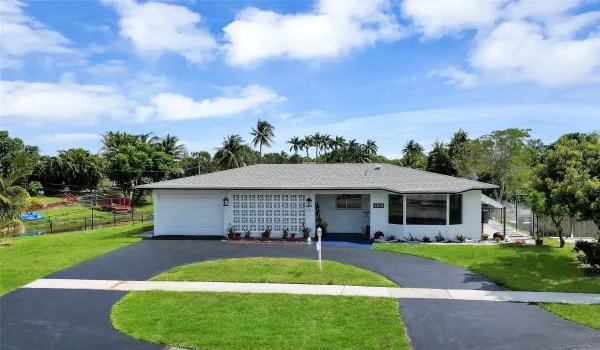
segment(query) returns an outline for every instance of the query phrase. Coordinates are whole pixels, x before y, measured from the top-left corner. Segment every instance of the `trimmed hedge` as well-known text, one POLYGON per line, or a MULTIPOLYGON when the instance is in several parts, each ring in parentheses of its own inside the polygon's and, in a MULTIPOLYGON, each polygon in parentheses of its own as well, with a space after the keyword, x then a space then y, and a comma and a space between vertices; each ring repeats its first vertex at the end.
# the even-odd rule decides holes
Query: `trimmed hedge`
POLYGON ((573 251, 577 254, 577 259, 581 265, 587 265, 591 266, 592 270, 600 271, 600 238, 598 241, 594 242, 580 240, 575 243, 573 251))

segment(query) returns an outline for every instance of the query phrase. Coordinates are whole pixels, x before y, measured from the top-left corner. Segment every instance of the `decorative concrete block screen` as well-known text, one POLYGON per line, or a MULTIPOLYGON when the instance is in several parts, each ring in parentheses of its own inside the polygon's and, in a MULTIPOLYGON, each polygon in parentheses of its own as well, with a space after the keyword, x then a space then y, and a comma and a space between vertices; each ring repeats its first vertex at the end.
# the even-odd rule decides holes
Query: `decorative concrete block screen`
POLYGON ((264 231, 268 225, 272 231, 282 231, 285 227, 291 232, 298 233, 305 222, 306 214, 305 208, 306 204, 306 196, 301 194, 232 194, 233 223, 239 230, 243 232, 247 230, 254 231, 264 231))

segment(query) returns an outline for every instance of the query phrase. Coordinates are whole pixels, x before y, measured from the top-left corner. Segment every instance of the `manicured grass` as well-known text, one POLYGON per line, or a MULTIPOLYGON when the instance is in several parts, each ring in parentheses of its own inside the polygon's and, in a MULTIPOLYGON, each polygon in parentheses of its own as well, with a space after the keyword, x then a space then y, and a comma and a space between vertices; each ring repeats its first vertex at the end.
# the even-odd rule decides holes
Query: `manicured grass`
MULTIPOLYGON (((543 246, 525 246, 505 245, 483 246, 455 245, 401 244, 374 244, 374 249, 414 255, 437 260, 467 268, 482 275, 486 276, 498 284, 512 290, 556 292, 600 293, 600 275, 589 273, 575 262, 575 255, 572 251, 572 245, 568 244, 563 248, 558 248, 558 242, 550 239, 546 239, 543 246)), ((595 328, 600 329, 600 305, 539 304, 540 306, 566 319, 595 328)))
POLYGON ((130 293, 118 302, 112 310, 111 319, 115 328, 132 337, 151 342, 192 349, 391 349, 410 349, 399 313, 399 303, 396 299, 357 297, 272 294, 248 294, 146 291, 130 293))
POLYGON ((59 234, 3 239, 0 248, 0 295, 46 275, 140 240, 133 235, 152 229, 153 225, 137 224, 104 229, 73 232, 59 234))
POLYGON ((582 304, 578 305, 568 304, 544 303, 539 305, 547 310, 556 314, 568 320, 585 325, 586 326, 600 330, 600 305, 595 304, 593 305, 586 305, 582 304))
POLYGON ((374 244, 374 249, 413 255, 429 258, 464 267, 488 277, 498 284, 513 290, 556 292, 600 293, 600 275, 591 275, 576 264, 572 246, 568 244, 563 248, 558 248, 558 242, 546 238, 544 246, 525 246, 503 245, 484 246, 458 245, 406 244, 374 244))
POLYGON ((178 267, 154 277, 153 280, 172 281, 238 282, 276 283, 320 284, 343 285, 381 286, 396 287, 395 283, 376 273, 348 265, 332 261, 323 261, 323 270, 319 270, 318 263, 314 260, 283 258, 264 258, 247 258, 220 260, 197 263, 178 267))

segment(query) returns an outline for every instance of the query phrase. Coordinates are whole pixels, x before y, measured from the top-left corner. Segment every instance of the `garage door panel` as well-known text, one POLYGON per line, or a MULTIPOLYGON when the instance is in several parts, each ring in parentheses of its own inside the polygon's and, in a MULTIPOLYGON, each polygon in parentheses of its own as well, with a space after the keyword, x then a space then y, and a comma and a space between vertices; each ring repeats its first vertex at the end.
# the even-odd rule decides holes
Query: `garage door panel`
POLYGON ((158 221, 160 224, 160 234, 181 235, 221 235, 223 232, 223 213, 222 198, 213 196, 196 196, 170 195, 162 195, 159 197, 160 213, 160 218, 158 221))

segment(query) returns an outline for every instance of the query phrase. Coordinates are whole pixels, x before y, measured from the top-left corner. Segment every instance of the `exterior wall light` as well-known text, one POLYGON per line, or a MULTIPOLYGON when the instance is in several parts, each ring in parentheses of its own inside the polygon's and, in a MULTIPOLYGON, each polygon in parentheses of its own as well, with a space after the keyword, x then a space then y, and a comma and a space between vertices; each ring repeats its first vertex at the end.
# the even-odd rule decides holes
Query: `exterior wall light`
POLYGON ((308 208, 312 207, 312 200, 311 198, 307 198, 306 201, 306 207, 308 207, 308 208))
POLYGON ((229 201, 228 197, 225 197, 223 200, 223 206, 225 207, 229 206, 229 201))

